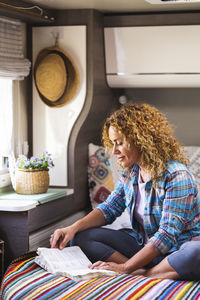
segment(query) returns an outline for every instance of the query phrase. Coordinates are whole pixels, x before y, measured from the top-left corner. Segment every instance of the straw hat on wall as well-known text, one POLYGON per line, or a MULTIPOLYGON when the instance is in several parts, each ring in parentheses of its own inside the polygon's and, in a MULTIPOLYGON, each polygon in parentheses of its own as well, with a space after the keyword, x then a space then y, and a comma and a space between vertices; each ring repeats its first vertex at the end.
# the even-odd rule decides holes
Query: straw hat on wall
POLYGON ((40 51, 37 57, 34 68, 34 77, 37 90, 43 102, 49 106, 54 107, 63 106, 67 102, 73 98, 77 90, 79 82, 79 77, 78 72, 72 60, 62 49, 57 46, 45 48, 40 51))

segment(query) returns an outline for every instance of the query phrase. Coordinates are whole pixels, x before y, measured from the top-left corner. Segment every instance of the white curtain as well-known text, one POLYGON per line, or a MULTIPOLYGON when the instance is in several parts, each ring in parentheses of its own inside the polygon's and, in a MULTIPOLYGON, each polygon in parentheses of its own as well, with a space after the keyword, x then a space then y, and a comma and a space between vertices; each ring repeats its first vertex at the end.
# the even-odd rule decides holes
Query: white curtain
POLYGON ((12 80, 4 79, 0 79, 0 90, 1 94, 0 99, 0 157, 7 157, 11 154, 13 147, 13 111, 12 90, 12 80))
POLYGON ((0 17, 0 77, 6 78, 10 78, 16 80, 21 80, 29 74, 30 70, 31 63, 28 59, 24 58, 23 51, 23 43, 22 24, 20 21, 4 17, 0 17))

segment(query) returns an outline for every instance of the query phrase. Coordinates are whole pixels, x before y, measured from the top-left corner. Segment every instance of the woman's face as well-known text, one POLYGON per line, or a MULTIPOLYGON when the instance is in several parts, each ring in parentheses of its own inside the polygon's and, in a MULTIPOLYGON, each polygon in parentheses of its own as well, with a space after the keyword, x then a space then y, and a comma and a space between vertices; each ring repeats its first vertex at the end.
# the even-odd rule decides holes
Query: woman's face
POLYGON ((131 140, 127 139, 124 138, 122 134, 119 133, 115 127, 111 126, 110 125, 109 132, 108 130, 110 141, 112 142, 113 146, 113 154, 117 155, 118 161, 123 168, 127 168, 131 167, 135 164, 139 165, 140 161, 141 155, 137 148, 133 143, 131 140))

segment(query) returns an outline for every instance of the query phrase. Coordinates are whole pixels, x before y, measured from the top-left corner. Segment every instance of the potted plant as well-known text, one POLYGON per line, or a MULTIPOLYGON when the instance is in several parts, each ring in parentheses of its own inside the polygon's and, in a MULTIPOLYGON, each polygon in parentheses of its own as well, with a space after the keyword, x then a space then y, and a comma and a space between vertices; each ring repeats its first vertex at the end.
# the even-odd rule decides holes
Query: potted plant
POLYGON ((48 152, 44 152, 41 156, 37 157, 32 156, 31 158, 27 158, 26 156, 22 155, 19 156, 16 162, 15 175, 15 182, 16 184, 15 191, 20 194, 36 194, 43 193, 47 192, 49 185, 49 168, 54 167, 54 164, 50 154, 48 152))

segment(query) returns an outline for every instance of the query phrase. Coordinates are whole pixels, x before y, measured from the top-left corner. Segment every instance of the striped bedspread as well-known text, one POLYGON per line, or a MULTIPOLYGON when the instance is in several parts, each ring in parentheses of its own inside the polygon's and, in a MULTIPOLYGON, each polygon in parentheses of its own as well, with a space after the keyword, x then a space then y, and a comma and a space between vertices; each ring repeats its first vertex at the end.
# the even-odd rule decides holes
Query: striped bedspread
POLYGON ((43 300, 60 299, 58 300, 65 299, 83 299, 87 300, 100 299, 114 300, 119 299, 149 299, 147 300, 160 299, 200 299, 200 282, 177 281, 146 278, 142 276, 123 275, 112 277, 102 277, 76 283, 72 280, 61 276, 55 276, 45 271, 34 263, 34 258, 30 258, 23 261, 11 264, 5 273, 1 286, 1 300, 20 300, 24 299, 29 300, 39 299, 43 300))

